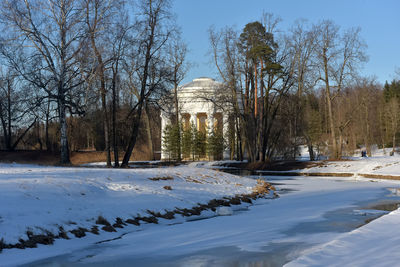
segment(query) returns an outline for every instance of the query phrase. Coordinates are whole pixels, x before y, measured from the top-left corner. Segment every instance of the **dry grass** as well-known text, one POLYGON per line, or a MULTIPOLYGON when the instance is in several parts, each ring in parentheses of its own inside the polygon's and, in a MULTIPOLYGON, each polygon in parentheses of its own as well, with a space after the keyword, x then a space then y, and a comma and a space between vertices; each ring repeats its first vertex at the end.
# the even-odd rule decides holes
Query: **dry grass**
POLYGON ((360 174, 358 175, 365 178, 376 179, 381 179, 396 180, 400 180, 400 176, 398 175, 389 175, 373 174, 360 174))
POLYGON ((49 152, 45 151, 14 151, 10 152, 6 151, 0 151, 0 161, 10 163, 14 162, 19 163, 29 163, 45 165, 55 165, 59 163, 60 159, 58 154, 56 153, 49 152))
MULTIPOLYGON (((13 163, 11 162, 22 163, 26 163, 44 165, 58 165, 60 161, 59 153, 53 152, 35 150, 23 151, 20 150, 16 151, 0 151, 0 162, 13 163)), ((79 165, 87 163, 98 162, 106 162, 106 152, 102 151, 81 151, 77 152, 71 152, 70 155, 71 165, 79 165)), ((148 151, 140 146, 138 146, 133 152, 130 160, 135 161, 146 160, 150 160, 151 158, 148 151)), ((119 159, 122 160, 125 153, 120 152, 119 159)))
POLYGON ((268 194, 270 189, 273 190, 275 190, 275 188, 273 187, 267 182, 261 179, 257 179, 257 183, 255 187, 253 189, 253 193, 257 194, 258 195, 268 194))

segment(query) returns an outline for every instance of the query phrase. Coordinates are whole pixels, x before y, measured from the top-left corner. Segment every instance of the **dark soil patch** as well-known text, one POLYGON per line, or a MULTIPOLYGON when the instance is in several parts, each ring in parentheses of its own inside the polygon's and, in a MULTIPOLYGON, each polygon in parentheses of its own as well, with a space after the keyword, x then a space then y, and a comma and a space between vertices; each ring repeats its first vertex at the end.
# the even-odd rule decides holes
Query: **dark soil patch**
POLYGON ((124 226, 128 225, 124 222, 123 221, 121 218, 117 217, 116 220, 116 221, 113 225, 114 228, 124 228, 124 226))
POLYGON ((69 238, 66 232, 62 226, 60 226, 59 229, 59 233, 57 237, 57 238, 68 239, 69 239, 69 238))
POLYGON ((95 223, 98 224, 108 226, 112 225, 104 218, 105 217, 99 216, 95 223))
POLYGON ((158 177, 148 178, 149 180, 154 181, 158 181, 162 180, 160 181, 170 180, 174 180, 174 178, 170 176, 167 176, 163 177, 158 177))
POLYGON ((125 222, 129 224, 133 224, 134 225, 139 226, 140 224, 139 220, 136 218, 132 219, 127 219, 125 222))
POLYGON ((87 232, 89 231, 85 228, 79 227, 79 228, 69 231, 76 236, 74 237, 81 238, 83 237, 86 236, 86 232, 87 232))
POLYGON ((139 220, 143 221, 147 223, 151 223, 158 224, 158 219, 154 216, 145 216, 143 217, 135 217, 139 220))
POLYGON ((109 225, 106 225, 101 228, 101 229, 107 232, 116 232, 116 230, 113 226, 109 225))
POLYGON ((147 210, 148 213, 153 216, 159 218, 167 219, 170 220, 175 218, 174 213, 175 215, 175 213, 171 211, 167 211, 163 214, 159 212, 155 212, 150 210, 147 210))
POLYGON ((99 231, 98 226, 94 225, 96 226, 92 226, 91 230, 89 231, 94 234, 99 235, 99 231))

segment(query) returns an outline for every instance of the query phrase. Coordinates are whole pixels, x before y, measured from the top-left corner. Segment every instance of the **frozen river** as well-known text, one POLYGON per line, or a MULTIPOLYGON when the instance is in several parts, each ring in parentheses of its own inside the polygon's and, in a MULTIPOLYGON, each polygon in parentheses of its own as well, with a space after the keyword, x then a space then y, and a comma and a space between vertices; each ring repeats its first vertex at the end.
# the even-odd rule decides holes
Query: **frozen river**
MULTIPOLYGON (((41 266, 101 265, 106 266, 281 266, 305 253, 314 247, 329 241, 344 232, 348 232, 385 213, 396 208, 400 198, 395 193, 400 186, 399 181, 371 181, 367 179, 302 177, 261 177, 276 185, 280 198, 274 199, 260 199, 247 209, 235 211, 232 216, 220 216, 177 224, 156 226, 149 229, 127 233, 119 238, 89 246, 63 255, 36 262, 34 265, 41 266)), ((260 178, 257 174, 254 178, 260 178)))

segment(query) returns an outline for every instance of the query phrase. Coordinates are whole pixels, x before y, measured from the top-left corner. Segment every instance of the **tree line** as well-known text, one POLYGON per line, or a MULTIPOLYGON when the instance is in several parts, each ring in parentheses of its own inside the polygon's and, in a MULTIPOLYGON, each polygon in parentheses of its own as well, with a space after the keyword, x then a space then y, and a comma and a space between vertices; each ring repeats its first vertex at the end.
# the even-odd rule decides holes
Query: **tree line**
MULTIPOLYGON (((186 47, 181 41, 179 29, 171 12, 171 3, 166 0, 111 1, 107 0, 6 0, 1 2, 0 72, 1 76, 0 113, 3 147, 8 150, 14 150, 22 140, 29 143, 34 147, 60 150, 61 164, 70 164, 69 152, 72 146, 76 148, 95 146, 106 151, 107 157, 107 166, 111 166, 113 157, 114 166, 127 166, 141 129, 146 127, 145 135, 151 138, 154 127, 153 118, 157 112, 160 97, 174 84, 176 72, 170 53, 175 47, 186 47), (123 159, 120 164, 119 153, 123 150, 123 159)), ((179 56, 186 57, 184 48, 179 56)))
POLYGON ((215 158, 221 157, 221 149, 229 149, 231 158, 264 162, 276 158, 295 158, 301 145, 307 145, 312 160, 323 154, 335 160, 362 147, 371 155, 373 145, 389 149, 394 153, 399 135, 399 110, 400 84, 396 79, 382 86, 372 78, 360 76, 360 69, 367 60, 366 47, 359 28, 343 29, 329 19, 312 24, 300 19, 284 32, 279 27, 280 19, 271 14, 263 14, 261 18, 247 24, 240 31, 230 26, 220 29, 211 27, 209 31, 211 55, 225 89, 213 101, 222 107, 229 103, 229 136, 222 140, 220 135, 201 137, 192 126, 185 130, 181 125, 177 92, 189 66, 186 61, 187 47, 182 41, 168 0, 111 1, 107 0, 3 0, 1 4, 0 28, 0 110, 1 148, 8 150, 25 147, 60 151, 62 164, 69 164, 69 150, 92 148, 106 151, 107 166, 126 167, 139 138, 145 139, 152 151, 155 145, 152 139, 158 130, 159 109, 168 104, 174 107, 168 140, 164 140, 172 159, 196 159, 208 154, 215 158))
POLYGON ((345 155, 352 155, 355 150, 365 148, 371 156, 371 145, 379 145, 382 149, 391 146, 394 154, 398 133, 398 116, 399 100, 397 95, 398 81, 395 80, 383 87, 372 78, 360 76, 360 69, 367 60, 365 43, 361 37, 361 28, 342 29, 332 21, 326 20, 311 24, 304 20, 297 20, 288 31, 281 31, 278 27, 280 19, 271 14, 263 14, 261 19, 247 24, 242 30, 236 30, 233 26, 220 29, 210 28, 209 33, 213 56, 219 75, 230 94, 221 98, 230 103, 235 119, 235 144, 230 147, 238 159, 242 159, 245 152, 250 162, 259 161, 263 162, 276 158, 295 158, 301 145, 307 145, 311 160, 315 160, 318 154, 334 159, 338 159, 345 155))

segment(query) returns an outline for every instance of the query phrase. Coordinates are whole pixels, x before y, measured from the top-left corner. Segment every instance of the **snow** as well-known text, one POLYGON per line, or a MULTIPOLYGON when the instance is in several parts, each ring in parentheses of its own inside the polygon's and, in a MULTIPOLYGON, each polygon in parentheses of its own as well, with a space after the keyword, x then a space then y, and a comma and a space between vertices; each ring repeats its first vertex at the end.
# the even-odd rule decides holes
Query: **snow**
MULTIPOLYGON (((78 250, 66 254, 55 261, 66 264, 95 264, 116 265, 124 263, 134 263, 140 266, 156 266, 160 265, 173 266, 220 266, 232 266, 236 262, 230 262, 229 259, 250 255, 251 259, 261 257, 259 262, 253 266, 262 266, 268 263, 270 259, 277 251, 268 252, 266 248, 290 243, 295 244, 307 243, 312 245, 327 242, 340 236, 341 232, 314 232, 315 222, 322 224, 327 220, 324 215, 326 210, 334 210, 340 207, 350 207, 350 212, 360 209, 355 207, 354 203, 360 200, 366 200, 371 201, 391 194, 385 187, 399 187, 400 183, 396 181, 384 181, 377 183, 372 183, 368 180, 360 181, 356 180, 348 181, 343 178, 338 179, 302 178, 291 179, 275 177, 269 177, 280 183, 285 183, 285 187, 297 190, 287 194, 282 194, 280 198, 274 200, 262 199, 257 201, 255 205, 249 206, 247 210, 233 212, 233 216, 218 216, 211 219, 193 221, 188 223, 169 225, 163 225, 144 231, 128 233, 122 238, 88 248, 84 251, 78 250), (220 258, 227 254, 228 260, 220 258), (141 244, 136 246, 131 244, 141 244)), ((294 259, 307 251, 307 247, 297 246, 284 262, 294 259)), ((355 214, 360 219, 357 224, 367 218, 361 214, 355 214)), ((45 264, 53 263, 50 261, 45 264)))
MULTIPOLYGON (((52 246, 41 245, 32 249, 4 249, 0 254, 0 264, 5 266, 25 264, 48 265, 100 264, 115 265, 130 263, 137 265, 205 266, 212 265, 224 266, 239 265, 263 266, 272 262, 279 266, 285 263, 289 266, 394 266, 399 262, 400 234, 400 210, 389 212, 375 209, 371 203, 382 201, 400 201, 400 181, 362 178, 357 174, 400 175, 400 157, 381 156, 367 158, 354 158, 350 161, 324 162, 323 166, 315 167, 300 171, 309 172, 355 173, 353 177, 282 177, 268 176, 267 180, 275 183, 281 198, 275 199, 259 199, 254 204, 218 208, 216 212, 205 211, 199 216, 169 220, 160 219, 159 224, 129 225, 115 233, 101 232, 100 236, 88 233, 86 237, 79 239, 69 234, 70 240, 57 239, 52 246), (375 220, 356 229, 364 220, 379 217, 375 220)), ((14 164, 0 164, 0 237, 7 243, 15 243, 20 238, 27 239, 26 230, 38 233, 48 230, 57 233, 60 225, 67 231, 80 226, 90 228, 100 215, 113 223, 117 217, 127 219, 138 215, 148 216, 147 210, 162 212, 178 208, 189 208, 212 199, 251 192, 261 174, 245 178, 213 170, 215 163, 194 163, 187 166, 164 168, 134 169, 107 169, 100 166, 88 168, 69 168, 14 164), (171 186, 172 190, 166 190, 163 186, 171 186)))
POLYGON ((80 227, 91 228, 100 215, 111 223, 118 217, 125 219, 131 218, 137 215, 148 216, 147 210, 164 213, 165 210, 172 210, 176 207, 183 208, 190 208, 199 203, 206 203, 211 199, 250 193, 256 181, 216 171, 189 167, 140 169, 117 169, 75 168, 47 167, 31 165, 9 164, 0 164, 0 238, 6 243, 16 244, 20 238, 27 240, 26 230, 29 230, 36 234, 40 234, 47 230, 57 235, 60 225, 67 231, 80 227), (170 186, 173 190, 166 190, 163 186, 170 186), (149 180, 148 178, 161 178, 161 180, 149 180))
POLYGON ((314 167, 304 171, 305 172, 323 172, 344 173, 365 174, 391 175, 400 175, 400 156, 394 156, 392 157, 388 156, 379 156, 381 157, 361 158, 352 158, 351 161, 334 161, 325 163, 325 166, 319 167, 314 167))
POLYGON ((400 221, 400 210, 396 210, 364 226, 349 233, 346 233, 327 243, 314 249, 307 254, 284 266, 375 266, 398 266, 400 259, 400 255, 398 252, 400 248, 400 230, 398 226, 400 221))

